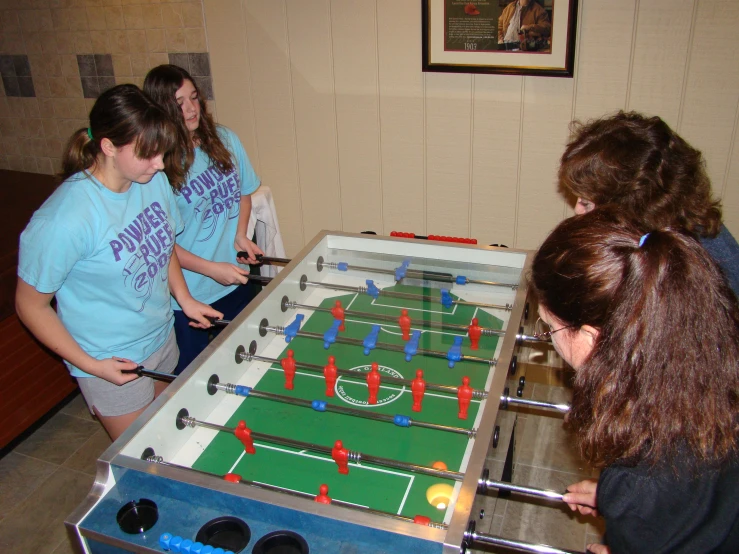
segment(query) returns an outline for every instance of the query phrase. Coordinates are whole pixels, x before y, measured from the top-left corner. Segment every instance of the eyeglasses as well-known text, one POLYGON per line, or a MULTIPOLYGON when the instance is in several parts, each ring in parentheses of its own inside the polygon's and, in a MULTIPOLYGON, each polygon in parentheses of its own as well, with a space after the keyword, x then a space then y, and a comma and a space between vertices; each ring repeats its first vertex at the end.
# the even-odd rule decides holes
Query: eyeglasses
POLYGON ((546 340, 550 339, 553 334, 565 329, 573 328, 576 325, 571 325, 565 326, 555 330, 552 330, 550 325, 542 320, 540 316, 536 321, 534 327, 534 338, 546 340))

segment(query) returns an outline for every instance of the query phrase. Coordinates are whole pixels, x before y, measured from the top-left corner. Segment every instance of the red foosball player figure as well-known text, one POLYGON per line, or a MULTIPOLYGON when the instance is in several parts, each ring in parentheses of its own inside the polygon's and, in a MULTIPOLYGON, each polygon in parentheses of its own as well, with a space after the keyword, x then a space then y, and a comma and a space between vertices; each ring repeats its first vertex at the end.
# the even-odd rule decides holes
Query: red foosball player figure
POLYGON ((377 404, 377 397, 380 385, 381 379, 379 371, 379 366, 377 362, 373 362, 371 365, 371 369, 366 378, 368 386, 369 396, 368 400, 368 404, 372 405, 377 404))
POLYGON ((328 364, 324 368, 324 375, 326 383, 326 396, 333 397, 334 395, 334 387, 337 380, 338 371, 335 362, 335 356, 328 356, 328 364))
POLYGON ((245 448, 245 452, 248 454, 255 454, 256 452, 251 435, 251 430, 247 427, 244 420, 240 420, 234 430, 234 434, 243 444, 245 448))
POLYGON ((325 504, 331 504, 331 499, 328 495, 328 485, 322 484, 319 488, 319 494, 315 496, 314 500, 318 503, 325 504))
POLYGON ((338 329, 341 332, 345 331, 345 312, 341 304, 341 300, 335 300, 335 306, 331 309, 331 313, 334 319, 340 320, 341 324, 338 329))
POLYGON ((473 318, 470 325, 468 329, 468 333, 470 340, 471 345, 469 346, 473 350, 477 350, 479 347, 479 341, 482 333, 482 329, 478 324, 478 318, 473 318))
POLYGON ((420 412, 422 408, 422 401, 425 393, 426 383, 423 377, 423 370, 417 368, 415 379, 412 380, 411 387, 413 400, 412 411, 420 412))
POLYGON ((462 385, 458 389, 458 397, 459 411, 458 415, 459 419, 467 419, 468 415, 468 410, 473 394, 473 389, 469 385, 470 379, 465 375, 462 380, 462 385))
POLYGON ((291 349, 287 351, 287 357, 280 360, 280 364, 283 369, 284 374, 285 378, 285 389, 290 390, 294 390, 294 378, 296 370, 296 363, 294 359, 294 351, 291 349))
POLYGON ((348 450, 344 448, 341 440, 337 440, 334 445, 332 449, 332 457, 338 466, 339 473, 344 474, 349 474, 348 463, 348 450))
POLYGON ((406 341, 410 339, 411 320, 408 314, 408 309, 401 309, 401 315, 398 321, 402 334, 402 339, 406 341))

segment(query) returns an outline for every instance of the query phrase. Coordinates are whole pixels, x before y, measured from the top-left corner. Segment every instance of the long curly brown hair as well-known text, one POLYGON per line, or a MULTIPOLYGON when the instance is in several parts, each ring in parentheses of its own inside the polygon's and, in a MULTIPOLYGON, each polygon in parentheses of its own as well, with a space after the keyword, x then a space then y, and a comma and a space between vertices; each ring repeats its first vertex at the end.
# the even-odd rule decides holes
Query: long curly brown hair
POLYGON ((216 124, 207 109, 207 105, 194 79, 184 68, 170 64, 164 64, 149 70, 144 82, 144 91, 168 113, 178 126, 178 154, 165 159, 165 171, 175 191, 180 191, 184 184, 184 180, 194 160, 195 142, 199 145, 222 174, 232 171, 235 166, 230 153, 218 135, 216 124), (198 128, 192 138, 185 124, 181 108, 174 95, 186 80, 190 81, 197 92, 200 109, 200 120, 198 128))
POLYGON ((599 208, 590 213, 565 220, 548 237, 536 255, 532 268, 532 287, 542 305, 560 321, 576 330, 587 323, 600 331, 591 353, 577 370, 568 424, 575 430, 582 455, 598 468, 620 461, 672 462, 687 450, 698 463, 720 463, 737 450, 739 397, 739 307, 718 266, 692 236, 676 230, 666 229, 650 232, 640 248, 640 228, 614 209, 599 208))
POLYGON ((571 139, 562 157, 559 172, 560 186, 575 196, 594 202, 598 206, 614 204, 629 214, 645 231, 667 227, 677 227, 703 237, 715 237, 721 229, 721 203, 712 199, 710 181, 705 170, 705 163, 701 152, 691 146, 658 117, 647 117, 635 112, 620 112, 614 116, 593 120, 586 123, 573 122, 571 139))

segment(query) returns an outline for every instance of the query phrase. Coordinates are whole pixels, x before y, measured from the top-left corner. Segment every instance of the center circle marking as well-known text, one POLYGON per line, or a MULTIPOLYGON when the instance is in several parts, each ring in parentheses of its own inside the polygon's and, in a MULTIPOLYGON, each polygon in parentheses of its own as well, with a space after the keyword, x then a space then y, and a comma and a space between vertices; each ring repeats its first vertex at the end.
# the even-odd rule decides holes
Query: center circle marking
MULTIPOLYGON (((342 383, 342 377, 338 378, 335 386, 335 390, 338 397, 348 404, 372 408, 381 406, 395 401, 401 397, 406 388, 405 386, 398 390, 385 388, 381 384, 377 398, 377 404, 371 405, 367 403, 368 392, 366 383, 363 385, 355 381, 346 381, 342 383), (351 383, 350 388, 353 393, 349 393, 344 383, 351 383)), ((394 369, 380 364, 377 371, 382 375, 390 377, 402 379, 403 375, 394 369)), ((351 371, 367 374, 371 369, 371 363, 350 368, 351 371)))

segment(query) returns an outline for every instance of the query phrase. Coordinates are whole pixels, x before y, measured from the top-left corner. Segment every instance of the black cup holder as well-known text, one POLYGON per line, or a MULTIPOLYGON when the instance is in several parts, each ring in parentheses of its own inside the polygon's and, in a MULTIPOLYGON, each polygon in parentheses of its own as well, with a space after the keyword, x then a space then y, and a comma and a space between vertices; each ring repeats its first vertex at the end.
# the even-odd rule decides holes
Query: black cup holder
POLYGON ((237 554, 245 548, 249 542, 251 537, 251 531, 247 524, 241 519, 231 516, 223 516, 212 520, 203 525, 198 532, 195 540, 200 543, 225 550, 229 550, 237 554))
POLYGON ((290 531, 275 531, 262 537, 253 547, 252 554, 309 554, 309 548, 307 543, 302 536, 290 531))
POLYGON ((143 498, 137 501, 130 501, 120 508, 117 514, 117 522, 122 531, 129 534, 140 534, 145 532, 154 526, 158 519, 158 509, 156 503, 148 499, 143 498))

